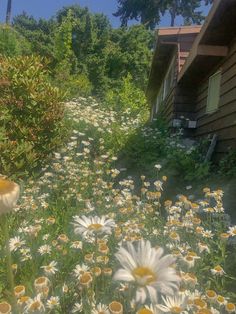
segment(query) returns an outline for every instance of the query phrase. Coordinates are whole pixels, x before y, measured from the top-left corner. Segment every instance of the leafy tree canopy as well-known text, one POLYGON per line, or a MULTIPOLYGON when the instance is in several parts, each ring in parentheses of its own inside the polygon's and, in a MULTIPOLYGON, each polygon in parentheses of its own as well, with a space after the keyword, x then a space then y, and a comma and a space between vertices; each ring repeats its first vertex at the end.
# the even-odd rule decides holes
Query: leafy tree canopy
MULTIPOLYGON (((196 23, 194 24, 199 24, 204 18, 201 11, 198 10, 201 6, 202 2, 201 0, 118 0, 118 9, 113 15, 120 18, 122 26, 127 26, 128 21, 134 19, 138 20, 148 28, 152 29, 159 24, 161 16, 167 13, 169 13, 171 17, 171 26, 174 26, 175 20, 177 16, 182 16, 184 20, 185 24, 196 23)), ((204 0, 204 3, 207 5, 213 2, 215 0, 204 0)))

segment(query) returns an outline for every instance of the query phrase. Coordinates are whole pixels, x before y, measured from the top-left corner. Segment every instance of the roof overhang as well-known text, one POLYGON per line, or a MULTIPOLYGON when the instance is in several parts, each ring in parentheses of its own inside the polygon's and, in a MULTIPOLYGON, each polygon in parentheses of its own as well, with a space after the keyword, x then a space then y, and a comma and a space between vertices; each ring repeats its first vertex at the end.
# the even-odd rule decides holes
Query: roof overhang
POLYGON ((152 61, 151 70, 149 76, 148 87, 147 85, 146 95, 149 103, 153 102, 160 88, 165 75, 174 53, 178 50, 178 40, 179 36, 182 36, 190 34, 198 34, 201 29, 201 25, 197 25, 195 26, 168 27, 157 29, 156 33, 157 37, 156 45, 152 61))
POLYGON ((228 47, 230 43, 236 35, 235 31, 236 27, 236 0, 216 0, 215 1, 202 27, 201 31, 196 38, 192 48, 188 57, 178 76, 178 81, 182 83, 191 84, 203 79, 211 72, 228 53, 228 47))

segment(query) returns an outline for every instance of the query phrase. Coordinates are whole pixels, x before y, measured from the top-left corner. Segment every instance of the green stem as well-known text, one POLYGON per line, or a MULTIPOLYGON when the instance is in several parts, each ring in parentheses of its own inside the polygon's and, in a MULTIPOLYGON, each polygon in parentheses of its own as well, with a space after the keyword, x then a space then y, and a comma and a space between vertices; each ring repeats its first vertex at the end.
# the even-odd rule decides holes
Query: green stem
POLYGON ((12 298, 13 311, 14 313, 18 313, 17 306, 16 298, 14 292, 14 277, 12 267, 12 261, 10 249, 9 240, 9 234, 8 223, 7 214, 3 214, 1 218, 2 218, 2 224, 3 234, 5 241, 5 251, 6 259, 7 275, 7 279, 9 286, 12 298))

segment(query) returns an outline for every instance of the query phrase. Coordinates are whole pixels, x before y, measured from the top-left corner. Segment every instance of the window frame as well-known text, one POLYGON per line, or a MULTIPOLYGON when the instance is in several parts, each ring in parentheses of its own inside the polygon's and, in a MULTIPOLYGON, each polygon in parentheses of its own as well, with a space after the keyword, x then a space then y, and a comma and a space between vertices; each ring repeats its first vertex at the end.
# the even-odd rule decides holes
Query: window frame
POLYGON ((206 114, 212 114, 216 112, 219 108, 221 93, 221 86, 222 74, 222 70, 220 67, 214 74, 209 77, 208 82, 208 90, 207 97, 206 110, 206 114), (213 101, 212 96, 212 91, 213 89, 215 94, 217 91, 217 97, 216 95, 217 100, 216 104, 212 104, 213 101), (216 81, 218 78, 218 82, 216 81), (217 87, 216 85, 217 83, 217 87))

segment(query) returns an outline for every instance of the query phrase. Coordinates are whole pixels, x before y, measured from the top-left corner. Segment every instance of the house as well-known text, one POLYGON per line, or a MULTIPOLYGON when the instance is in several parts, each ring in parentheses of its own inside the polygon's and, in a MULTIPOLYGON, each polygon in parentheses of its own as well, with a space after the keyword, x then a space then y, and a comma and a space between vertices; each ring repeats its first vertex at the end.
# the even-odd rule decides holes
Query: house
POLYGON ((215 150, 215 156, 219 158, 230 149, 236 149, 236 0, 215 0, 211 9, 202 26, 193 26, 166 28, 157 29, 157 40, 146 94, 151 107, 151 119, 158 115, 163 116, 171 128, 183 127, 186 135, 196 139, 204 136, 217 134, 217 144, 215 150))

